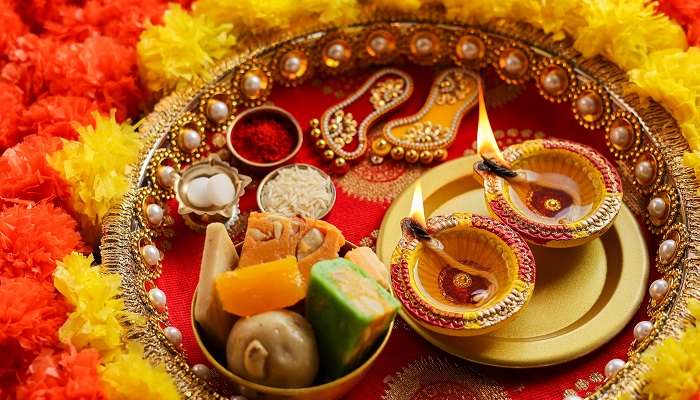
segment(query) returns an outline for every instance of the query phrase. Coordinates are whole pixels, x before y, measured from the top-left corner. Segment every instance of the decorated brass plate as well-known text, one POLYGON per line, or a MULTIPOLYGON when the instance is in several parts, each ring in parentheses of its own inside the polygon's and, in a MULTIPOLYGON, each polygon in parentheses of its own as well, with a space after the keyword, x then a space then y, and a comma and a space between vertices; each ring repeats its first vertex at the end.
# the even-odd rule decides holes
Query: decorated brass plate
MULTIPOLYGON (((578 247, 567 249, 556 249, 532 246, 537 266, 537 275, 533 297, 528 306, 511 322, 491 333, 474 337, 452 337, 432 332, 423 327, 402 310, 401 315, 421 336, 438 347, 456 356, 479 363, 510 368, 536 367, 558 364, 580 357, 603 345, 621 331, 639 309, 647 287, 649 266, 648 253, 638 224, 627 207, 622 207, 620 214, 612 228, 600 238, 578 247)), ((429 171, 422 177, 426 215, 436 216, 465 211, 487 215, 482 188, 473 175, 472 167, 478 157, 466 157, 448 162, 429 171)), ((400 220, 409 214, 412 192, 408 189, 395 200, 385 216, 378 239, 377 251, 380 258, 388 264, 401 235, 400 220)))
MULTIPOLYGON (((331 81, 381 65, 401 68, 417 64, 440 71, 468 65, 479 78, 488 73, 506 83, 519 86, 534 81, 546 101, 569 103, 571 113, 579 125, 590 130, 591 140, 606 142, 625 188, 624 204, 613 227, 603 236, 575 250, 581 253, 536 253, 539 277, 529 310, 540 310, 534 321, 525 313, 502 331, 510 334, 497 339, 502 343, 540 343, 539 350, 493 352, 498 347, 472 341, 471 352, 426 334, 427 339, 456 354, 485 363, 505 365, 504 358, 510 356, 510 365, 523 367, 555 363, 587 353, 617 333, 640 304, 648 267, 645 245, 630 210, 646 222, 651 242, 664 240, 658 252, 660 279, 655 282, 646 315, 653 328, 645 338, 631 342, 624 367, 597 387, 588 399, 612 398, 623 392, 639 396, 647 369, 641 354, 653 343, 678 334, 687 322, 687 299, 695 297, 700 286, 696 275, 697 261, 690 252, 699 236, 697 186, 692 170, 681 163, 689 147, 672 115, 653 101, 643 106, 640 97, 626 90, 628 74, 601 58, 583 59, 568 40, 554 41, 551 36, 528 25, 499 20, 484 26, 460 25, 439 11, 429 14, 389 15, 379 12, 350 26, 321 25, 278 34, 259 34, 249 52, 233 54, 211 70, 211 79, 178 89, 160 102, 138 127, 145 146, 121 203, 105 218, 101 252, 104 268, 121 275, 126 310, 143 316, 148 324, 129 327, 129 335, 145 345, 145 357, 163 364, 173 377, 179 391, 190 398, 223 399, 239 392, 214 386, 194 373, 183 349, 170 342, 164 331, 177 312, 155 307, 148 299, 147 290, 161 275, 163 265, 158 255, 171 233, 152 211, 167 210, 175 195, 173 178, 209 152, 223 152, 222 132, 240 111, 274 100, 281 90, 306 82, 331 81), (587 260, 569 267, 568 275, 547 275, 548 256, 558 260, 587 260), (378 48, 365 40, 382 36, 378 48), (558 85, 546 84, 553 75, 558 77, 558 85), (456 53, 456 44, 464 38, 463 45, 456 53), (540 303, 540 297, 558 300, 540 303), (373 45, 370 53, 363 44, 373 45)), ((486 211, 469 205, 483 205, 483 193, 468 176, 473 160, 450 163, 433 170, 427 183, 429 212, 486 211)), ((371 144, 372 155, 428 164, 445 160, 445 148, 431 150, 405 149, 384 139, 371 144)), ((402 195, 386 219, 397 223, 398 215, 405 216, 408 200, 402 195)), ((399 238, 384 228, 380 246, 393 248, 399 238)), ((386 247, 379 251, 388 258, 386 247)))

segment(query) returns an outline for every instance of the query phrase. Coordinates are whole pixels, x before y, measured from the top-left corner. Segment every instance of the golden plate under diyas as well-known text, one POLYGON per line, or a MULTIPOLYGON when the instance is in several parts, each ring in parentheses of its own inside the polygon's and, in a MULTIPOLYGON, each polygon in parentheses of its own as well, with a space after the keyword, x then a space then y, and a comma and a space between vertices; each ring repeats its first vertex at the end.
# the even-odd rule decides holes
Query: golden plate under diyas
POLYGON ((590 241, 605 233, 612 225, 621 207, 623 193, 621 180, 615 168, 600 154, 588 146, 570 141, 557 139, 537 139, 510 146, 504 150, 503 157, 510 165, 511 170, 519 174, 513 178, 504 178, 482 167, 483 163, 477 162, 478 173, 483 177, 485 197, 490 213, 514 229, 531 243, 549 247, 574 247, 590 241))
POLYGON ((392 291, 402 303, 404 311, 418 323, 428 330, 451 336, 470 336, 483 334, 499 328, 522 310, 530 299, 534 288, 535 278, 535 260, 528 246, 516 232, 504 224, 487 217, 465 213, 457 213, 444 216, 438 216, 427 220, 427 231, 434 241, 439 241, 441 249, 435 250, 425 241, 416 236, 410 228, 404 228, 401 239, 392 256, 391 271, 392 291), (460 264, 460 269, 440 256, 443 251, 460 264))
MULTIPOLYGON (((225 379, 234 384, 238 391, 252 399, 261 398, 268 400, 333 400, 341 398, 360 382, 367 373, 388 342, 394 325, 392 320, 382 340, 375 347, 367 359, 351 372, 333 381, 302 388, 281 388, 268 386, 252 382, 234 373, 226 367, 226 361, 224 352, 209 351, 216 347, 208 343, 204 334, 194 317, 195 303, 198 294, 195 289, 192 300, 191 313, 192 328, 196 342, 210 365, 225 379)), ((340 255, 344 254, 357 246, 347 242, 340 250, 340 255)), ((240 253, 242 249, 242 242, 236 245, 236 250, 240 253)))
MULTIPOLYGON (((481 336, 459 337, 440 334, 427 329, 416 321, 404 310, 399 311, 402 318, 425 339, 439 348, 458 357, 483 364, 513 368, 538 367, 563 363, 580 357, 600 347, 618 334, 636 314, 648 288, 649 263, 648 252, 640 227, 629 209, 624 205, 614 224, 605 235, 581 246, 564 249, 531 247, 537 264, 536 286, 531 300, 522 312, 502 328, 481 336)), ((472 156, 450 161, 432 169, 422 176, 425 211, 427 216, 444 215, 466 210, 474 213, 487 214, 482 187, 471 167, 479 158, 472 156)), ((378 238, 377 253, 382 261, 389 264, 396 245, 402 235, 400 224, 411 208, 412 190, 407 189, 395 199, 384 218, 378 238)))

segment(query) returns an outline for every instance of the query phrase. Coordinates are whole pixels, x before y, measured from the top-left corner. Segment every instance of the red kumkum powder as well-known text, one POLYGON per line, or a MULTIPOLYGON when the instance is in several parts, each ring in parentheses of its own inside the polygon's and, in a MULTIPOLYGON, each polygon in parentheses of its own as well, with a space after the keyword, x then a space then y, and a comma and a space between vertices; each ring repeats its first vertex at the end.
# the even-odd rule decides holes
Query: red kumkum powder
POLYGON ((267 163, 278 161, 291 153, 296 145, 296 139, 288 129, 281 123, 275 119, 267 118, 252 118, 244 120, 237 124, 231 138, 232 145, 239 154, 246 159, 254 162, 267 163))

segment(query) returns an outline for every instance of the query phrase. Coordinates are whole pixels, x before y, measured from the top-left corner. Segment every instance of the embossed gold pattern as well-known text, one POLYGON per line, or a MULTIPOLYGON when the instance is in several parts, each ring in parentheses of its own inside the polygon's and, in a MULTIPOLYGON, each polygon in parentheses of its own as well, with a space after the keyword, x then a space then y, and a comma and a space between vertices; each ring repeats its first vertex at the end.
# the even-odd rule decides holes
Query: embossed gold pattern
POLYGON ((456 138, 458 128, 463 115, 476 104, 476 94, 480 79, 475 73, 461 68, 451 68, 440 73, 433 84, 428 98, 419 112, 413 115, 389 121, 382 130, 382 137, 375 140, 372 146, 373 154, 372 161, 377 164, 383 162, 388 152, 394 160, 404 159, 410 163, 414 163, 420 159, 426 164, 436 159, 444 159, 447 150, 456 138), (427 152, 421 157, 421 152, 427 152))
POLYGON ((474 367, 458 364, 445 358, 429 357, 424 357, 413 362, 395 374, 387 378, 387 389, 383 400, 403 400, 407 398, 415 400, 429 400, 439 398, 446 398, 458 400, 510 400, 509 396, 503 387, 480 372, 474 367))

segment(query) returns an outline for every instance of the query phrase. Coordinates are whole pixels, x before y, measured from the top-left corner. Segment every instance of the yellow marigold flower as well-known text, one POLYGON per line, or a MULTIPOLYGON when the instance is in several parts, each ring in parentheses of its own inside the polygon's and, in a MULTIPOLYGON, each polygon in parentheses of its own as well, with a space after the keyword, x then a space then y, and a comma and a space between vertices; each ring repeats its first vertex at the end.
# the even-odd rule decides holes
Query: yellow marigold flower
POLYGON ((179 400, 180 396, 170 376, 161 365, 155 366, 144 358, 143 349, 138 345, 131 343, 126 352, 116 355, 113 361, 106 364, 100 373, 109 399, 116 400, 150 399, 169 400, 179 400))
POLYGON ((94 259, 92 255, 86 257, 78 253, 73 252, 57 263, 57 267, 54 273, 54 284, 57 289, 75 308, 59 331, 59 338, 64 343, 70 343, 79 349, 91 347, 99 351, 104 359, 108 359, 120 350, 124 329, 120 323, 120 319, 128 318, 137 322, 136 318, 124 311, 124 301, 118 298, 121 279, 119 275, 103 273, 99 266, 92 266, 94 259))
POLYGON ((80 136, 78 141, 64 141, 63 148, 48 157, 49 164, 63 176, 72 186, 71 202, 73 209, 83 217, 83 223, 85 227, 97 226, 113 204, 121 198, 128 188, 129 182, 127 177, 131 170, 131 164, 136 161, 140 148, 140 142, 134 128, 128 123, 117 124, 114 112, 108 117, 94 112, 95 126, 74 126, 80 136))
POLYGON ((686 51, 674 50, 666 50, 652 53, 640 67, 629 72, 630 81, 635 84, 629 89, 639 94, 644 104, 650 98, 658 102, 666 108, 678 122, 684 136, 693 152, 685 154, 684 161, 686 165, 695 169, 696 176, 700 177, 700 75, 695 72, 696 67, 700 64, 700 48, 692 47, 686 51))
POLYGON ((263 6, 258 0, 239 0, 235 1, 219 0, 199 0, 193 4, 193 12, 195 16, 207 17, 218 23, 233 23, 234 31, 240 36, 244 36, 268 31, 298 28, 320 22, 339 24, 350 22, 357 18, 360 9, 356 0, 274 0, 266 1, 263 6))
POLYGON ((690 325, 680 338, 669 338, 645 352, 642 360, 649 365, 650 369, 645 377, 647 381, 644 391, 650 400, 662 399, 667 400, 687 400, 700 391, 700 327, 697 320, 700 315, 700 301, 692 299, 689 303, 689 308, 696 320, 694 324, 690 325))
POLYGON ((478 23, 483 24, 495 18, 502 17, 502 7, 499 2, 495 2, 488 0, 475 0, 471 1, 457 0, 442 0, 449 18, 453 18, 470 23, 478 23))
POLYGON ((638 67, 645 62, 648 54, 655 51, 667 49, 685 49, 687 45, 683 29, 677 24, 664 15, 656 12, 656 3, 645 0, 583 0, 583 14, 586 24, 573 33, 576 38, 574 47, 586 57, 590 57, 600 54, 627 70, 638 67))
POLYGON ((669 50, 661 51, 650 54, 646 62, 629 72, 630 81, 636 85, 630 89, 639 94, 644 100, 651 98, 660 103, 682 124, 698 117, 700 102, 700 75, 694 70, 700 63, 700 48, 692 47, 685 52, 678 50, 669 50))
MULTIPOLYGON (((163 17, 163 25, 148 25, 147 29, 142 33, 137 47, 139 62, 140 73, 149 90, 154 91, 169 91, 181 84, 192 81, 198 78, 207 78, 214 63, 225 56, 233 47, 236 43, 236 39, 231 33, 233 26, 230 19, 225 24, 203 14, 191 15, 176 4, 172 4, 163 17)), ((239 0, 226 3, 239 4, 239 0)))
POLYGON ((583 13, 584 9, 583 4, 580 0, 542 0, 541 15, 540 17, 541 23, 540 27, 547 33, 552 33, 555 40, 560 40, 564 39, 566 34, 573 35, 586 23, 583 13))

